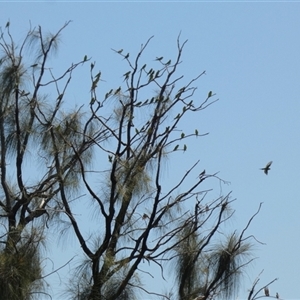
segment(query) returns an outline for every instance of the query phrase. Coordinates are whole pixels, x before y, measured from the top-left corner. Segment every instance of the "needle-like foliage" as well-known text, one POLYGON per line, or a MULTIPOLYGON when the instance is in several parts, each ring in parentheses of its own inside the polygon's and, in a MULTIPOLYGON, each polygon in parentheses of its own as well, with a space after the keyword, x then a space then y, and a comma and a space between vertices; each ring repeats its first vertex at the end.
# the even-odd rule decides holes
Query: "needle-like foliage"
POLYGON ((221 296, 228 298, 234 294, 242 267, 248 264, 246 258, 251 245, 244 236, 250 222, 239 236, 235 233, 220 245, 215 243, 216 239, 225 234, 223 224, 232 216, 230 194, 208 201, 207 197, 210 191, 204 183, 211 179, 223 183, 217 174, 198 169, 200 157, 181 174, 177 174, 176 160, 186 158, 182 154, 189 152, 189 139, 205 136, 190 121, 193 116, 200 118, 202 111, 218 100, 212 91, 197 94, 198 81, 205 75, 205 71, 188 80, 177 74, 186 43, 177 38, 177 51, 174 59, 165 59, 159 55, 149 67, 142 57, 152 39, 147 40, 134 58, 124 50, 113 50, 118 58, 125 62, 128 69, 123 75, 122 81, 102 96, 97 93, 103 74, 95 69, 96 62, 89 63, 90 85, 86 90, 90 92, 81 108, 65 109, 64 104, 73 73, 79 65, 88 64, 89 60, 86 54, 79 62, 71 64, 61 75, 55 76, 48 60, 58 49, 61 32, 69 24, 67 23, 54 34, 45 35, 40 26, 29 30, 21 46, 15 44, 8 25, 0 37, 0 169, 1 173, 0 192, 1 245, 0 256, 0 293, 8 299, 30 299, 42 292, 43 272, 39 246, 49 227, 61 237, 66 228, 71 228, 77 242, 78 248, 85 255, 82 264, 75 270, 66 292, 70 299, 103 300, 139 299, 141 293, 154 295, 158 298, 169 299, 174 291, 165 294, 145 285, 145 276, 151 278, 151 266, 161 269, 161 278, 166 280, 166 269, 170 267, 177 272, 178 300, 191 300, 195 298, 210 299, 221 296), (173 174, 166 179, 165 174, 166 161, 174 160, 173 174), (36 234, 36 228, 42 228, 40 234, 36 234), (94 218, 81 219, 92 214, 94 218))
POLYGON ((39 298, 39 289, 43 271, 40 258, 39 245, 43 238, 43 234, 36 234, 36 229, 48 226, 53 217, 57 215, 57 207, 63 208, 59 196, 62 183, 66 191, 71 192, 79 188, 80 174, 80 161, 88 165, 93 157, 91 147, 98 142, 101 129, 94 127, 92 117, 88 117, 79 109, 72 111, 65 111, 63 104, 63 99, 70 81, 73 70, 84 61, 71 65, 61 76, 55 77, 48 66, 49 56, 57 49, 60 33, 68 24, 67 22, 56 34, 44 35, 40 27, 29 30, 22 43, 18 46, 14 41, 8 25, 0 36, 0 169, 1 173, 0 190, 1 247, 0 254, 1 299, 24 299, 39 298), (49 95, 46 88, 53 88, 53 93, 49 95), (37 53, 27 51, 33 47, 37 53))

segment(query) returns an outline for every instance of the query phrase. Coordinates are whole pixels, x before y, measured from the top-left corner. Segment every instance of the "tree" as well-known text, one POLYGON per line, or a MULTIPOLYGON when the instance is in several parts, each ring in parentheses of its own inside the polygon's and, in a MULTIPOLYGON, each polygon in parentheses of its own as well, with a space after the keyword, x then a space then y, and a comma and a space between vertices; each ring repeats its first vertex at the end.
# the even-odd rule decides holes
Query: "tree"
MULTIPOLYGON (((247 300, 255 300, 264 297, 268 297, 275 298, 279 299, 279 295, 278 292, 272 294, 274 295, 270 295, 270 293, 269 286, 275 282, 279 278, 276 278, 271 281, 267 284, 258 289, 258 291, 255 291, 258 284, 260 280, 259 276, 258 276, 253 283, 253 284, 249 292, 247 300), (259 295, 261 293, 265 294, 264 295, 264 296, 259 295)), ((261 275, 262 271, 259 275, 261 275)))
POLYGON ((39 250, 39 246, 43 240, 45 229, 50 221, 59 215, 62 207, 58 198, 63 180, 64 191, 77 188, 79 180, 78 171, 80 167, 79 160, 88 164, 91 156, 90 146, 98 141, 99 134, 98 130, 94 131, 92 116, 83 123, 84 117, 80 110, 64 112, 63 107, 63 100, 74 69, 85 61, 73 64, 60 76, 55 77, 47 65, 50 56, 57 46, 58 38, 61 32, 68 24, 67 22, 56 34, 44 36, 40 27, 29 30, 24 40, 20 46, 16 45, 10 32, 10 25, 6 26, 5 33, 1 31, 0 44, 2 54, 0 61, 0 106, 1 198, 0 202, 1 232, 0 267, 1 287, 1 298, 6 299, 27 299, 35 297, 32 288, 40 290, 42 283, 42 274, 39 250), (53 87, 53 91, 57 93, 55 100, 46 98, 45 94, 48 87, 53 87), (30 55, 32 48, 36 51, 32 58, 30 55), (69 147, 70 142, 76 150, 76 156, 73 149, 69 147), (30 160, 30 167, 26 166, 26 161, 30 160))
MULTIPOLYGON (((207 234, 203 236, 203 226, 206 220, 202 221, 200 227, 200 235, 198 232, 198 221, 196 229, 193 225, 185 228, 186 232, 178 239, 186 238, 178 246, 176 250, 177 254, 177 266, 176 270, 178 283, 178 292, 180 300, 198 299, 214 299, 219 296, 225 299, 231 299, 238 290, 242 272, 247 265, 252 261, 251 256, 252 243, 248 242, 249 238, 244 236, 247 229, 253 218, 259 212, 260 206, 258 211, 249 221, 246 227, 242 231, 238 236, 236 231, 227 236, 221 243, 212 243, 211 240, 223 222, 220 217, 212 229, 206 230, 207 234)), ((212 210, 219 210, 219 218, 229 204, 228 195, 223 201, 220 211, 216 205, 212 210)))
MULTIPOLYGON (((4 200, 0 202, 2 220, 5 224, 1 241, 4 246, 2 252, 12 259, 18 256, 24 244, 28 243, 33 252, 28 257, 28 263, 35 266, 32 270, 32 277, 21 272, 15 277, 27 286, 19 288, 19 298, 30 298, 36 282, 42 279, 38 248, 48 227, 58 226, 63 233, 66 225, 72 228, 86 259, 75 271, 68 293, 71 299, 107 300, 126 299, 137 299, 139 290, 167 299, 171 297, 142 287, 140 273, 149 273, 145 265, 157 265, 164 279, 167 267, 178 261, 178 299, 213 299, 220 295, 231 296, 236 290, 239 272, 249 263, 250 237, 244 236, 254 215, 240 234, 233 232, 218 246, 214 241, 224 234, 221 227, 232 215, 230 194, 208 201, 207 196, 210 191, 203 187, 203 182, 212 179, 222 181, 217 175, 197 170, 199 162, 187 167, 187 171, 178 179, 169 178, 168 185, 163 177, 164 162, 175 154, 188 152, 188 139, 202 137, 208 133, 200 133, 196 127, 185 132, 180 128, 190 115, 199 114, 217 100, 211 90, 201 102, 196 95, 196 84, 206 71, 186 82, 177 74, 186 41, 182 43, 179 36, 177 40, 177 54, 173 62, 158 56, 154 65, 149 67, 142 61, 142 57, 152 38, 147 41, 133 59, 122 50, 113 50, 127 63, 128 69, 120 86, 107 92, 103 97, 98 97, 98 86, 101 82, 101 71, 95 72, 95 63, 90 63, 90 76, 91 80, 89 105, 71 111, 64 111, 63 101, 74 70, 80 65, 89 62, 87 56, 77 63, 71 65, 62 75, 56 76, 47 64, 51 51, 57 48, 58 38, 66 23, 55 35, 44 36, 40 27, 30 30, 19 48, 15 44, 7 26, 8 43, 2 32, 0 45, 3 52, 0 71, 1 89, 0 125, 1 169, 1 188, 4 200), (88 235, 73 205, 84 202, 94 213, 95 219, 91 221, 88 235), (34 47, 35 56, 25 61, 25 47, 34 47), (31 168, 39 167, 33 179, 25 164, 26 159, 31 161, 31 168), (55 94, 47 98, 42 91, 54 88, 55 94), (200 175, 191 180, 196 172, 200 175)), ((8 292, 7 299, 14 299, 8 292)), ((0 276, 2 270, 0 254, 0 276)))
POLYGON ((41 261, 39 250, 39 245, 41 241, 40 233, 36 232, 33 230, 28 233, 23 233, 22 238, 19 243, 16 244, 14 250, 2 246, 0 254, 0 291, 2 299, 9 299, 13 300, 34 298, 35 292, 37 291, 41 292, 44 288, 43 284, 40 280, 42 276, 41 261))
MULTIPOLYGON (((189 175, 194 171, 198 163, 190 167, 186 173, 168 189, 164 187, 162 175, 163 161, 174 153, 187 151, 187 139, 206 135, 198 132, 197 128, 192 128, 187 134, 180 130, 180 125, 189 114, 199 113, 216 101, 211 90, 203 101, 193 100, 197 88, 193 84, 206 73, 204 71, 184 85, 178 86, 183 76, 177 76, 176 72, 181 60, 182 52, 186 42, 181 43, 179 37, 177 41, 177 56, 174 62, 164 60, 162 56, 156 59, 158 68, 149 67, 141 61, 142 56, 151 38, 141 48, 136 57, 130 60, 128 53, 123 53, 123 49, 115 52, 128 63, 128 70, 124 75, 124 86, 109 91, 104 98, 98 99, 94 82, 97 79, 92 79, 91 111, 94 117, 110 134, 107 138, 105 145, 99 145, 99 150, 108 156, 109 166, 102 167, 104 175, 104 193, 96 193, 85 177, 87 169, 81 164, 81 171, 85 185, 95 204, 92 208, 99 212, 97 219, 104 227, 93 246, 88 246, 75 221, 76 217, 67 206, 67 199, 62 198, 82 249, 89 258, 85 263, 91 267, 82 267, 83 271, 78 278, 80 282, 83 277, 93 278, 88 299, 136 299, 133 295, 127 296, 128 288, 140 288, 137 275, 144 261, 160 266, 163 275, 165 269, 164 262, 180 257, 183 261, 179 269, 179 299, 189 299, 201 295, 207 300, 220 294, 232 295, 240 269, 250 262, 241 258, 247 258, 250 248, 249 237, 243 237, 250 222, 240 235, 234 233, 229 236, 226 246, 214 248, 212 254, 206 257, 207 263, 206 268, 212 266, 215 270, 213 274, 207 275, 206 286, 195 286, 195 277, 192 268, 186 269, 192 263, 197 264, 211 244, 223 224, 231 216, 229 212, 231 200, 228 195, 207 203, 203 194, 208 194, 201 187, 202 182, 210 178, 218 178, 216 174, 209 175, 203 170, 195 182, 188 182, 189 175), (209 233, 196 241, 203 234, 205 226, 211 223, 216 213, 217 221, 210 228, 209 233), (114 111, 104 110, 109 101, 114 101, 114 111), (194 245, 195 250, 179 252, 194 245), (183 187, 183 183, 188 186, 179 194, 178 189, 183 187), (193 210, 189 209, 187 202, 192 203, 193 210), (156 94, 150 94, 154 89, 156 94)), ((97 78, 92 73, 91 67, 91 78, 97 78)), ((146 293, 156 293, 147 289, 146 293)))

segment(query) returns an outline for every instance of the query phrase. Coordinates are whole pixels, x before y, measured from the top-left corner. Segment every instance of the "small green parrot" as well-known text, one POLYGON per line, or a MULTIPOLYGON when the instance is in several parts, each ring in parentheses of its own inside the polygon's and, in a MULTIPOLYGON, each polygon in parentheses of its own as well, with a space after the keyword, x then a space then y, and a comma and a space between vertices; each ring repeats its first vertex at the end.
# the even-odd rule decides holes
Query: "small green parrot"
POLYGON ((124 74, 122 75, 126 78, 123 80, 127 80, 128 79, 131 72, 132 71, 129 71, 124 74))
POLYGON ((114 95, 118 94, 121 90, 121 87, 119 87, 119 88, 115 90, 114 95))
POLYGON ((206 171, 205 172, 205 168, 199 175, 200 178, 204 176, 206 171))

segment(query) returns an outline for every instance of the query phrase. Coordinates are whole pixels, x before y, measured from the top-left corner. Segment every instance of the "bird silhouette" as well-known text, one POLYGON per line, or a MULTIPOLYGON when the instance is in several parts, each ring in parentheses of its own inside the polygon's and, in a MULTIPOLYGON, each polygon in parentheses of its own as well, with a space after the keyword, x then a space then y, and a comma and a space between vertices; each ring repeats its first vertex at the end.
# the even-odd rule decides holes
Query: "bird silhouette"
POLYGON ((263 170, 266 175, 268 175, 268 171, 270 170, 270 167, 272 163, 272 161, 268 162, 270 163, 266 163, 268 164, 263 168, 260 169, 263 170))
POLYGON ((205 168, 199 175, 199 179, 200 178, 204 176, 206 171, 205 172, 205 168))
POLYGON ((270 288, 266 287, 264 289, 265 296, 267 296, 268 298, 269 294, 269 289, 270 288))
POLYGON ((277 291, 276 294, 276 298, 279 299, 279 295, 277 291))

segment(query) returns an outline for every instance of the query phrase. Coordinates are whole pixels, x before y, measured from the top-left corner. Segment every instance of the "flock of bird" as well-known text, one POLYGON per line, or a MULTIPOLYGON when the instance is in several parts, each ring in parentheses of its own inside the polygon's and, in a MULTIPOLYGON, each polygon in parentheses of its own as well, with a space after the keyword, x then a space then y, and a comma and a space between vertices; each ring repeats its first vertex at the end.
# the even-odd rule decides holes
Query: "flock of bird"
MULTIPOLYGON (((269 297, 270 295, 269 288, 268 287, 264 287, 264 290, 265 296, 269 297)), ((280 300, 279 295, 276 291, 276 297, 278 300, 279 298, 280 300)))

